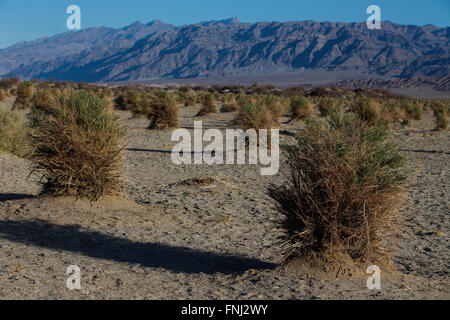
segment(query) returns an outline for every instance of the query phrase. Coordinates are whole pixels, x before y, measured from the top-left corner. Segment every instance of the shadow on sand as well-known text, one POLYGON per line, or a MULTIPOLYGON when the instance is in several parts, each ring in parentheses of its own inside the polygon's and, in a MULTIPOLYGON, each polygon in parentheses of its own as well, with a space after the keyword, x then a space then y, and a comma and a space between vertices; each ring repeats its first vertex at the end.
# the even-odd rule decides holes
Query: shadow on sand
POLYGON ((40 220, 31 221, 0 221, 0 238, 29 245, 57 250, 62 250, 81 254, 86 256, 126 263, 136 263, 144 267, 161 268, 175 272, 212 274, 217 272, 226 274, 241 273, 250 269, 273 269, 277 265, 256 259, 202 251, 156 243, 133 242, 127 239, 116 237, 95 231, 83 229, 77 225, 59 225, 40 220))
POLYGON ((0 202, 12 200, 19 200, 32 198, 36 197, 34 195, 26 194, 22 194, 4 193, 0 193, 0 202))

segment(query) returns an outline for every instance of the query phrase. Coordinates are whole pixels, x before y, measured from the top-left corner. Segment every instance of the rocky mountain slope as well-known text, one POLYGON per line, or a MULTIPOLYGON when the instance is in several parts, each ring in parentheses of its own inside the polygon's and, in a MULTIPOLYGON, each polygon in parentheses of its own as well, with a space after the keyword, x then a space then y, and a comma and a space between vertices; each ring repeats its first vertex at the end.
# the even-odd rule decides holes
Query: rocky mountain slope
POLYGON ((176 27, 156 21, 146 25, 138 22, 123 29, 93 28, 78 32, 71 32, 26 43, 21 43, 0 51, 0 75, 14 77, 98 82, 209 77, 222 77, 292 73, 308 70, 325 70, 330 71, 351 70, 361 74, 372 74, 377 76, 406 78, 423 76, 430 77, 441 77, 449 74, 450 56, 450 27, 441 28, 431 25, 422 26, 400 25, 383 21, 381 30, 369 30, 365 23, 343 23, 307 21, 282 23, 278 22, 242 23, 235 18, 227 20, 203 22, 198 24, 176 27))

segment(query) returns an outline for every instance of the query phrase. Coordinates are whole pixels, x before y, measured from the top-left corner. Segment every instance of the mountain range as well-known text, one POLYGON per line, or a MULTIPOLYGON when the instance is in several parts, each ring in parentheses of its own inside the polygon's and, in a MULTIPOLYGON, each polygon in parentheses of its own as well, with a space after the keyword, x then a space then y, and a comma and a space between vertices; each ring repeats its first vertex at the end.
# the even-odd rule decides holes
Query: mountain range
POLYGON ((69 32, 28 42, 21 42, 0 51, 0 76, 16 76, 26 79, 46 79, 99 82, 140 81, 159 79, 213 78, 247 76, 281 75, 309 71, 350 71, 356 74, 387 79, 421 77, 441 77, 449 74, 450 58, 450 27, 402 25, 384 21, 380 30, 369 30, 365 23, 348 23, 305 21, 242 23, 236 17, 227 20, 202 22, 197 24, 176 26, 156 20, 146 24, 136 22, 124 28, 111 28, 101 27, 69 32))

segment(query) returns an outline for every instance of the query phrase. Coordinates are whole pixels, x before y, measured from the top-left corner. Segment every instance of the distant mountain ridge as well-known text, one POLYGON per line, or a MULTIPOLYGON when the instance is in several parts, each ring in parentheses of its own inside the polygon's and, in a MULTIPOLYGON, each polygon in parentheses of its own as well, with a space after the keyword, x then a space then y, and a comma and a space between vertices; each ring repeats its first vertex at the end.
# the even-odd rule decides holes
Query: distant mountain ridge
POLYGON ((279 74, 298 72, 305 70, 353 71, 357 74, 374 74, 385 78, 438 77, 448 75, 450 62, 450 27, 441 28, 431 25, 422 26, 400 25, 383 21, 381 30, 369 30, 365 23, 343 23, 307 21, 242 23, 236 17, 225 20, 204 22, 177 27, 157 20, 147 24, 138 22, 121 29, 101 27, 66 33, 29 42, 22 42, 0 51, 0 75, 27 78, 101 82, 210 77, 222 77, 279 74))

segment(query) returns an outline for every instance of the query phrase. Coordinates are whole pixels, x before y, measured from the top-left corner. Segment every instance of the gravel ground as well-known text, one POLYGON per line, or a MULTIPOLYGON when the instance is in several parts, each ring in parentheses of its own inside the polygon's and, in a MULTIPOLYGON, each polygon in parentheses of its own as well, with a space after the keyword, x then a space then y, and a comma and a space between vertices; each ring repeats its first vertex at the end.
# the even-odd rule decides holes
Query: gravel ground
MULTIPOLYGON (((430 131, 434 126, 431 114, 407 127, 394 131, 394 139, 400 143, 411 169, 410 199, 401 212, 404 221, 403 232, 393 257, 393 265, 402 273, 394 277, 382 277, 382 291, 367 290, 365 278, 348 278, 328 279, 306 272, 295 274, 278 266, 280 248, 274 228, 279 217, 265 191, 270 182, 282 182, 280 175, 269 177, 261 176, 257 165, 224 165, 218 166, 196 165, 177 166, 171 162, 170 152, 174 142, 170 141, 171 132, 148 131, 146 119, 133 118, 126 112, 119 113, 129 132, 125 164, 126 199, 112 199, 96 204, 65 198, 35 198, 40 189, 33 176, 27 178, 30 172, 28 161, 6 154, 0 154, 0 298, 5 299, 449 299, 449 186, 450 133, 430 131), (66 286, 66 268, 75 264, 81 268, 81 290, 69 291, 66 286), (214 181, 206 185, 188 184, 186 180, 201 177, 215 177, 214 181)), ((226 128, 232 118, 232 114, 217 114, 200 118, 206 128, 226 128)), ((191 129, 198 107, 183 108, 179 119, 183 127, 191 129)), ((294 133, 302 125, 286 125, 283 130, 294 133)), ((285 133, 281 139, 290 139, 285 133)))

